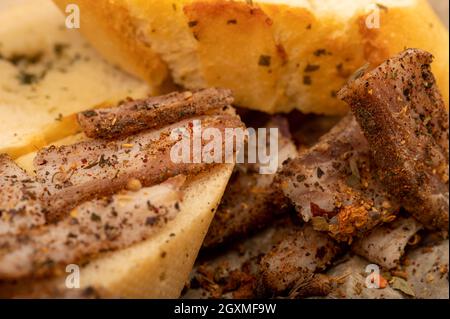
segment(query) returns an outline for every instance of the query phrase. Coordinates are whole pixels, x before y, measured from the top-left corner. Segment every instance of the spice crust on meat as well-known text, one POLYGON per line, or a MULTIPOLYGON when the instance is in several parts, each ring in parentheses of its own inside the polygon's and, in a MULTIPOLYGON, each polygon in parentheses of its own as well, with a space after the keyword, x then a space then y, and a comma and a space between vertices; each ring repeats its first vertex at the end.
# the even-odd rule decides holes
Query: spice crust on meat
POLYGON ((432 54, 418 49, 408 49, 351 82, 339 92, 339 97, 349 104, 368 141, 373 158, 378 167, 377 173, 387 191, 394 195, 398 202, 427 228, 432 229, 448 230, 449 188, 448 166, 449 162, 449 132, 448 113, 431 71, 432 54))

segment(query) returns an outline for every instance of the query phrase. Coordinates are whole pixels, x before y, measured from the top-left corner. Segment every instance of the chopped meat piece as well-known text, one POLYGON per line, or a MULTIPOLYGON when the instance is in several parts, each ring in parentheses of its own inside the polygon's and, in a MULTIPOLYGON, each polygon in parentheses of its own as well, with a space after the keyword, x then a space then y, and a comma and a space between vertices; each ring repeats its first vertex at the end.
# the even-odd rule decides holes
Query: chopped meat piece
MULTIPOLYGON (((90 140, 66 146, 48 148, 40 151, 35 159, 35 164, 38 180, 45 184, 44 199, 49 211, 48 219, 56 220, 69 210, 81 202, 100 196, 112 194, 126 187, 130 180, 139 180, 133 185, 147 186, 161 182, 170 177, 180 174, 194 174, 211 166, 204 160, 200 163, 194 163, 193 147, 189 145, 186 153, 191 161, 186 163, 180 158, 179 162, 171 159, 173 146, 181 142, 182 137, 189 137, 191 142, 195 137, 196 126, 193 121, 198 120, 204 132, 208 128, 217 128, 221 133, 222 140, 219 145, 223 147, 221 161, 230 160, 223 150, 226 141, 225 134, 225 129, 243 127, 238 117, 224 114, 225 115, 207 116, 182 121, 159 130, 145 132, 126 138, 111 141, 101 140, 90 140), (180 132, 177 137, 171 136, 172 132, 180 132), (186 130, 182 135, 181 129, 186 130)), ((201 149, 195 149, 195 154, 200 158, 205 145, 212 142, 208 139, 197 136, 201 149)))
POLYGON ((314 296, 315 297, 323 297, 328 295, 332 290, 332 278, 326 275, 322 274, 313 274, 310 279, 301 282, 293 288, 289 294, 289 297, 297 299, 314 296))
POLYGON ((263 227, 276 216, 286 210, 283 206, 284 202, 280 196, 270 188, 272 176, 268 175, 261 175, 257 172, 242 171, 240 167, 236 167, 230 182, 227 186, 225 193, 215 215, 203 244, 204 248, 210 248, 247 234, 252 231, 255 231, 263 227))
POLYGON ((280 242, 287 234, 291 233, 294 226, 291 219, 286 215, 274 220, 271 226, 253 234, 232 245, 225 246, 218 249, 204 250, 198 259, 191 275, 191 281, 181 298, 195 299, 200 298, 247 298, 251 297, 256 298, 259 296, 258 290, 259 262, 262 256, 272 249, 272 247, 280 242))
POLYGON ((431 299, 449 299, 449 282, 448 278, 449 264, 449 242, 447 238, 439 243, 430 247, 418 247, 408 253, 405 262, 405 269, 407 276, 407 281, 409 285, 414 293, 416 298, 431 299))
POLYGON ((83 130, 88 137, 109 139, 116 137, 130 135, 146 129, 161 127, 197 115, 203 115, 215 109, 220 109, 231 105, 234 100, 231 91, 224 89, 217 89, 211 88, 194 92, 172 93, 164 96, 152 97, 142 100, 136 100, 126 101, 122 103, 117 107, 113 108, 85 111, 78 114, 78 120, 83 130))
MULTIPOLYGON (((216 268, 212 273, 204 270, 204 266, 199 266, 199 274, 202 273, 208 277, 206 281, 204 277, 203 279, 204 288, 212 288, 217 290, 211 291, 213 297, 221 298, 225 295, 229 295, 235 299, 247 299, 254 298, 254 292, 257 281, 256 282, 256 277, 248 273, 248 272, 237 269, 232 270, 222 267, 216 268), (213 282, 217 283, 217 285, 211 284, 213 282), (221 271, 225 272, 222 275, 221 271), (210 280, 209 284, 207 280, 210 280)), ((197 277, 197 278, 201 282, 203 280, 197 277)))
MULTIPOLYGON (((259 163, 253 164, 245 163, 243 164, 237 164, 233 175, 226 189, 220 205, 217 210, 204 242, 203 246, 209 248, 258 230, 270 223, 274 218, 286 212, 288 207, 283 194, 271 186, 274 178, 275 174, 262 175, 259 171, 259 163)), ((297 154, 296 148, 290 139, 287 123, 284 119, 279 118, 275 118, 265 126, 268 128, 279 128, 278 149, 277 157, 279 168, 287 158, 294 158, 297 154)))
POLYGON ((438 89, 430 65, 433 58, 431 54, 417 49, 408 49, 352 82, 340 91, 339 96, 350 105, 369 143, 382 183, 390 194, 396 197, 400 204, 428 229, 448 230, 449 186, 448 163, 449 159, 448 138, 448 113, 438 89))
POLYGON ((41 185, 31 178, 22 169, 18 167, 10 157, 6 155, 0 154, 0 235, 11 234, 17 234, 45 223, 45 218, 39 198, 42 191, 41 185))
POLYGON ((329 232, 331 236, 340 241, 352 241, 353 237, 358 236, 385 221, 390 221, 398 210, 398 207, 380 185, 373 173, 374 169, 367 143, 356 121, 351 116, 347 116, 328 133, 322 137, 318 143, 310 149, 304 152, 297 158, 286 163, 276 179, 276 184, 290 200, 305 221, 312 221, 313 225, 316 230, 329 232))
POLYGON ((250 275, 245 272, 236 270, 231 272, 227 284, 228 287, 235 288, 232 292, 233 299, 251 299, 255 297, 254 292, 257 281, 255 276, 250 275))
POLYGON ((167 222, 175 217, 180 209, 181 187, 185 180, 185 176, 178 176, 159 185, 137 191, 130 191, 116 194, 112 196, 84 203, 71 212, 70 216, 55 224, 45 225, 18 236, 0 235, 0 279, 9 280, 30 277, 38 277, 51 274, 58 270, 58 266, 65 266, 72 263, 82 261, 88 257, 92 257, 99 253, 124 248, 146 239, 167 222))
POLYGON ((313 274, 322 270, 330 263, 340 250, 339 246, 327 235, 316 231, 309 225, 306 225, 300 229, 295 231, 289 235, 279 244, 263 257, 260 263, 261 282, 266 291, 271 294, 277 295, 295 287, 305 282, 310 281, 313 274))
POLYGON ((295 110, 288 114, 289 124, 292 129, 292 136, 297 145, 302 149, 306 149, 313 146, 317 143, 319 139, 341 120, 341 117, 337 116, 325 116, 313 114, 303 114, 296 110, 295 110))
POLYGON ((401 258, 405 252, 405 249, 412 238, 422 227, 415 219, 401 217, 392 223, 383 225, 376 228, 362 238, 358 239, 352 246, 354 252, 364 257, 370 261, 388 269, 395 268, 399 263, 401 258))
POLYGON ((338 264, 331 268, 327 273, 332 278, 334 283, 332 292, 327 296, 334 299, 402 299, 404 298, 401 293, 391 287, 387 283, 386 287, 381 287, 382 278, 380 281, 380 288, 367 287, 365 282, 373 280, 375 275, 376 274, 372 273, 373 269, 370 262, 358 256, 346 256, 341 260, 337 261, 338 264))

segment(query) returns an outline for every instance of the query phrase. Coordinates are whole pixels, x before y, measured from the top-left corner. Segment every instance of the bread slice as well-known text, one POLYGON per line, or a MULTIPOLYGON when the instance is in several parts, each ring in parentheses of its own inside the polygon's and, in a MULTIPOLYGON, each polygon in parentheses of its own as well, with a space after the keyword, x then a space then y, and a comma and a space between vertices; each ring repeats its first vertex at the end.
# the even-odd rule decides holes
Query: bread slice
MULTIPOLYGON (((140 98, 156 92, 145 82, 126 74, 103 60, 75 30, 69 30, 64 27, 64 17, 50 0, 3 0, 0 4, 0 20, 2 24, 0 31, 0 141, 0 153, 9 153, 30 174, 35 173, 32 162, 37 150, 49 144, 70 144, 86 139, 85 134, 76 134, 79 130, 74 113, 84 110, 111 105, 127 97, 140 98)), ((156 234, 147 240, 126 249, 102 255, 80 269, 81 288, 70 290, 65 287, 66 274, 52 279, 29 281, 12 284, 0 283, 0 297, 40 297, 69 296, 82 297, 86 288, 93 288, 98 297, 158 298, 174 298, 178 297, 187 279, 217 206, 221 198, 233 168, 232 164, 223 164, 192 178, 186 183, 179 215, 156 234)), ((159 76, 163 79, 167 74, 158 71, 159 76)), ((154 83, 153 88, 161 85, 154 83)))
MULTIPOLYGON (((439 20, 426 0, 298 0, 118 0, 114 1, 104 0, 54 0, 62 9, 69 3, 79 3, 85 22, 81 30, 104 55, 114 61, 118 52, 102 48, 102 42, 108 41, 126 43, 121 54, 131 54, 135 47, 145 44, 166 63, 175 82, 190 89, 208 86, 217 86, 233 89, 239 105, 271 113, 288 111, 296 108, 307 113, 340 114, 346 112, 347 108, 335 95, 352 73, 367 62, 376 65, 407 47, 416 47, 432 52, 436 58, 432 68, 448 105, 449 40, 448 32, 439 20), (120 38, 113 32, 96 32, 105 20, 112 24, 121 23, 135 29, 137 36, 127 32, 120 38), (380 23, 377 29, 377 13, 380 23)), ((126 70, 141 76, 153 69, 136 69, 136 59, 131 59, 120 63, 126 70)))
MULTIPOLYGON (((0 297, 83 297, 83 292, 89 289, 94 290, 97 297, 108 298, 178 298, 187 280, 216 209, 219 203, 232 172, 233 164, 221 164, 188 180, 183 190, 183 198, 180 204, 180 211, 175 219, 166 224, 158 233, 144 241, 122 250, 101 255, 82 268, 80 272, 80 281, 81 287, 77 289, 68 289, 64 284, 69 273, 50 280, 28 281, 11 284, 0 284, 0 297)), ((36 153, 32 153, 17 159, 17 163, 29 173, 33 173, 33 159, 36 153)), ((78 134, 59 141, 54 145, 70 144, 85 139, 84 134, 78 134)))
POLYGON ((147 83, 129 75, 109 64, 97 53, 77 31, 64 28, 64 16, 50 0, 3 0, 0 12, 0 89, 0 153, 8 153, 15 158, 21 155, 35 150, 50 142, 75 133, 78 129, 75 117, 70 115, 79 111, 111 104, 128 96, 140 98, 152 93, 147 83))

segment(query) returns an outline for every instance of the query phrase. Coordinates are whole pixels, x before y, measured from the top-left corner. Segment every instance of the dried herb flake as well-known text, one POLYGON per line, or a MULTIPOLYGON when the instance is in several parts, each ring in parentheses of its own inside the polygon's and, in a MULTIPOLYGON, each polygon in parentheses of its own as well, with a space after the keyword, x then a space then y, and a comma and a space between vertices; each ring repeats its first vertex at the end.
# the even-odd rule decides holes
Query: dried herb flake
POLYGON ((271 56, 266 55, 261 55, 259 58, 259 62, 257 63, 261 66, 269 67, 271 64, 271 56))
POLYGON ((92 213, 91 216, 91 221, 98 222, 102 221, 101 220, 101 217, 98 215, 94 213, 92 213))
POLYGON ((308 64, 307 65, 304 70, 304 72, 314 72, 320 69, 320 65, 308 64))
POLYGON ((390 282, 392 288, 400 291, 410 296, 411 296, 415 297, 415 293, 407 281, 402 278, 394 276, 393 276, 391 281, 390 282))

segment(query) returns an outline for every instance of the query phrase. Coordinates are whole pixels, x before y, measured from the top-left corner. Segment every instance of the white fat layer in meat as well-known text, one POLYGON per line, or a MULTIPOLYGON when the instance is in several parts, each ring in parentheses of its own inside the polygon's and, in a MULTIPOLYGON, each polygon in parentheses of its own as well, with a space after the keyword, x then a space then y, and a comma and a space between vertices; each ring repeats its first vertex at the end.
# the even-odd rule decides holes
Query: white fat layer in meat
POLYGON ((392 223, 383 225, 376 228, 368 234, 354 242, 351 249, 356 253, 364 257, 370 261, 379 265, 387 269, 395 268, 399 263, 411 238, 420 230, 423 228, 415 219, 410 217, 408 218, 401 217, 392 223))

